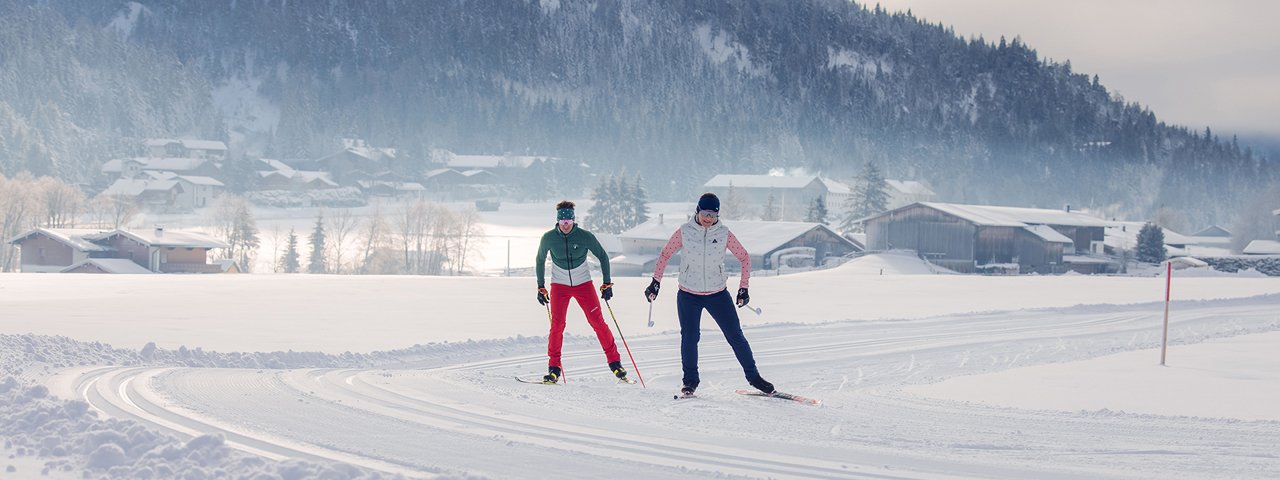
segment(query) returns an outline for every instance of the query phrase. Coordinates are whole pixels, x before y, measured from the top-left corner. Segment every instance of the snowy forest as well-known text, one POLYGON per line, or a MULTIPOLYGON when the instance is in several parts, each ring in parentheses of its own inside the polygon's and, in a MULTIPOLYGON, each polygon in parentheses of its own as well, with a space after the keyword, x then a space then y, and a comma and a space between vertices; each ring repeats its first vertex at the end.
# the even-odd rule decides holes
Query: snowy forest
MULTIPOLYGON (((1149 219, 1162 209, 1180 213, 1189 227, 1231 220, 1236 206, 1252 202, 1280 176, 1268 156, 1208 128, 1165 124, 1149 109, 1111 93, 1093 74, 1073 71, 1070 61, 1048 61, 1019 39, 962 38, 946 26, 841 0, 531 2, 527 1, 173 1, 164 3, 87 0, 0 0, 0 175, 49 175, 92 190, 103 186, 99 168, 107 159, 136 154, 143 137, 190 136, 229 142, 233 164, 251 154, 283 158, 310 158, 330 152, 339 138, 356 137, 398 149, 405 172, 422 171, 435 147, 463 153, 548 155, 578 160, 600 171, 642 171, 651 200, 687 199, 714 173, 764 173, 774 168, 800 168, 838 178, 853 178, 867 161, 879 164, 887 177, 928 180, 947 201, 1057 208, 1067 204, 1123 218, 1149 219)), ((584 178, 578 193, 595 182, 584 178)))

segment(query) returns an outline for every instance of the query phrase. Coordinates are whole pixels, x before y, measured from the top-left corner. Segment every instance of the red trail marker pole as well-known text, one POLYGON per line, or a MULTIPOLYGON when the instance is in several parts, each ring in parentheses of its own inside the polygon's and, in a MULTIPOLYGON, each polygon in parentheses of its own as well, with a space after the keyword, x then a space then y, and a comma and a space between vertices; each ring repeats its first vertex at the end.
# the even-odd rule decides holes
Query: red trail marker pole
POLYGON ((1169 317, 1169 309, 1171 286, 1171 281, 1172 263, 1168 261, 1167 267, 1166 298, 1163 325, 1160 365, 1165 367, 1166 361, 1166 357, 1169 317))

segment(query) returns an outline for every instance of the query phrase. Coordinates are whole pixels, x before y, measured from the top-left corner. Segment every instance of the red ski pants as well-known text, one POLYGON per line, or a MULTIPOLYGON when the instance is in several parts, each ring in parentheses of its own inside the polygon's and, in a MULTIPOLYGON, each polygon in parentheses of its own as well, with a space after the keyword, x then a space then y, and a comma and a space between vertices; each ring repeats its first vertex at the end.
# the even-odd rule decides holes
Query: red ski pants
POLYGON ((552 320, 548 343, 549 366, 562 367, 561 356, 564 330, 566 326, 566 317, 570 298, 576 299, 578 304, 583 310, 589 325, 593 328, 609 363, 621 361, 612 334, 603 317, 601 307, 593 281, 589 282, 575 286, 552 283, 550 292, 552 320))

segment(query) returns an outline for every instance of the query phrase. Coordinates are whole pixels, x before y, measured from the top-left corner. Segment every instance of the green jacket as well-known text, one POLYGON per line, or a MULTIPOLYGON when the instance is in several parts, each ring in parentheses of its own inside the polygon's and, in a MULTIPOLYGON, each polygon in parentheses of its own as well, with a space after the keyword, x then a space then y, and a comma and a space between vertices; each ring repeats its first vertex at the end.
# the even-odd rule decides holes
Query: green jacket
POLYGON ((545 264, 547 254, 550 253, 552 261, 552 282, 573 286, 579 285, 591 281, 590 272, 586 261, 588 252, 594 254, 600 263, 604 283, 611 283, 610 268, 608 255, 594 235, 590 232, 581 228, 575 224, 568 234, 562 233, 557 226, 542 236, 537 252, 535 266, 538 288, 545 288, 545 264))

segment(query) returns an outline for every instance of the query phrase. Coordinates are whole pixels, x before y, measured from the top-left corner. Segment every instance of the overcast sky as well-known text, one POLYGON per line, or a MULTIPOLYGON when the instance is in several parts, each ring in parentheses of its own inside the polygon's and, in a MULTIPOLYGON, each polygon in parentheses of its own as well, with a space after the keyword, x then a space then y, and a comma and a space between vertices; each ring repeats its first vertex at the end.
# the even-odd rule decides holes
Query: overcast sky
MULTIPOLYGON (((1002 35, 1011 40, 1017 35, 1043 58, 1061 62, 1070 60, 1075 73, 1097 74, 1102 84, 1128 101, 1136 101, 1150 108, 1160 120, 1201 130, 1208 125, 1217 133, 1262 134, 1280 139, 1280 0, 881 0, 877 3, 889 10, 910 10, 917 18, 954 27, 956 33, 965 37, 980 35, 995 43, 1002 35)), ((873 7, 877 0, 860 0, 873 7)))

